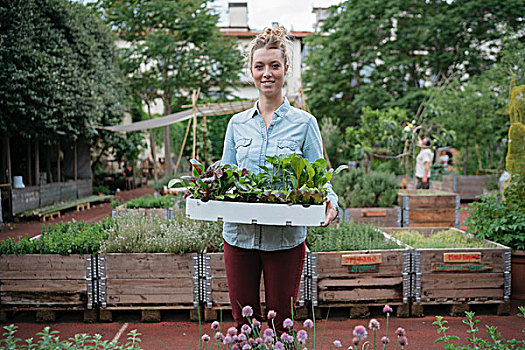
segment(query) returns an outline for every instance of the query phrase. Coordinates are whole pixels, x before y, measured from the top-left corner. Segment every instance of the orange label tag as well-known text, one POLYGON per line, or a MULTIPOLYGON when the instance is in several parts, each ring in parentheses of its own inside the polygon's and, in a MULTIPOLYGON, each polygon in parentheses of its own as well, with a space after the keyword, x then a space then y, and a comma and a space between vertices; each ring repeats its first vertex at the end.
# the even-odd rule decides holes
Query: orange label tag
POLYGON ((444 253, 443 256, 443 261, 446 262, 477 262, 481 262, 481 252, 460 252, 456 253, 444 253))
POLYGON ((382 261, 382 254, 347 254, 341 256, 341 265, 363 265, 380 264, 382 261))

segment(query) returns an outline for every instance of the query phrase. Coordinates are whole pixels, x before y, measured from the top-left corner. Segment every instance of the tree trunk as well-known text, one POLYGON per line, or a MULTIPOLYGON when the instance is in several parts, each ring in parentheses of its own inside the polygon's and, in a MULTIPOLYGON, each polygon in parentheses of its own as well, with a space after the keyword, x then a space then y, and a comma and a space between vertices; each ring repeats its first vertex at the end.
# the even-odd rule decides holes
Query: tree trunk
POLYGON ((469 139, 467 136, 466 140, 465 149, 464 161, 464 165, 463 174, 466 175, 467 175, 468 157, 468 149, 469 139))
MULTIPOLYGON (((158 185, 158 169, 156 157, 154 134, 153 129, 149 129, 150 142, 151 152, 153 165, 154 179, 154 183, 158 185)), ((147 102, 146 102, 148 110, 148 115, 149 119, 152 119, 149 101, 147 102)))
MULTIPOLYGON (((164 136, 165 158, 165 172, 164 176, 172 176, 174 171, 174 167, 172 158, 171 154, 171 134, 170 125, 164 127, 164 136)), ((165 101, 165 115, 171 114, 171 98, 167 98, 165 101)))

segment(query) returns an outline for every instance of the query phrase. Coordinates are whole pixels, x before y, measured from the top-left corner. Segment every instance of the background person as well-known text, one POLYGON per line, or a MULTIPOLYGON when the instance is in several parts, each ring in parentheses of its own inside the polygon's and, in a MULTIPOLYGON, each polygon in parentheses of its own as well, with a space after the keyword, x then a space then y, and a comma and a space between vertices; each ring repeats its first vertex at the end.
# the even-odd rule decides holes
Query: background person
POLYGON ((429 189, 430 177, 430 170, 434 155, 430 149, 431 141, 429 138, 425 138, 417 143, 422 148, 421 151, 416 158, 416 165, 415 174, 417 182, 416 189, 429 189))
MULTIPOLYGON (((302 110, 292 107, 281 91, 291 62, 289 44, 286 28, 276 25, 272 29, 267 28, 251 42, 249 47, 248 66, 255 85, 259 93, 259 99, 251 109, 234 115, 230 120, 226 131, 222 160, 222 164, 233 164, 256 173, 260 172, 259 165, 272 166, 265 161, 265 156, 284 155, 293 153, 303 156, 311 162, 323 157, 322 139, 316 119, 310 114, 302 110)), ((305 256, 306 228, 297 226, 277 226, 224 223, 223 229, 224 247, 224 257, 232 311, 237 327, 241 327, 246 321, 242 314, 242 307, 249 305, 254 309, 253 317, 263 320, 259 297, 261 273, 264 274, 266 310, 275 310, 277 315, 274 321, 277 331, 283 331, 283 321, 287 318, 291 318, 291 307, 296 303, 305 256)), ((328 184, 328 200, 326 204, 325 227, 337 216, 337 196, 328 184)))

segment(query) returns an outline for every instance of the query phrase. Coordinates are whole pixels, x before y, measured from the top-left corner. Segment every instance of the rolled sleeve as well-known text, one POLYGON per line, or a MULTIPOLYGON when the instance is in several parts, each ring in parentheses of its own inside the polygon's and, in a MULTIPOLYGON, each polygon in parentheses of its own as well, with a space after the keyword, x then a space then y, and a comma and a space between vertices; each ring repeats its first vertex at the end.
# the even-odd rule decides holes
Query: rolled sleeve
POLYGON ((236 152, 233 131, 232 121, 230 118, 225 135, 224 142, 223 151, 221 159, 221 164, 230 164, 237 165, 236 152))

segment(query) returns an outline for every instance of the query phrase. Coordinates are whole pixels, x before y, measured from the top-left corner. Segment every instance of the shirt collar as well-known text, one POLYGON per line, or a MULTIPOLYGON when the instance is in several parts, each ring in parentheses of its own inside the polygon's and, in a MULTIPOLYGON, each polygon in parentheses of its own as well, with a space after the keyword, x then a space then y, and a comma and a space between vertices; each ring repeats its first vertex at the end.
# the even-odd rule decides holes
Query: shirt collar
MULTIPOLYGON (((275 112, 276 116, 274 119, 281 118, 279 117, 284 117, 289 110, 290 108, 290 104, 286 96, 283 97, 284 101, 275 112)), ((249 116, 253 117, 260 113, 258 109, 258 102, 260 101, 256 101, 250 112, 249 116)))

